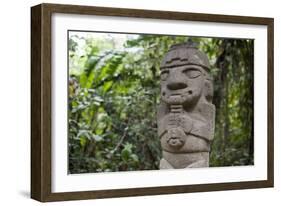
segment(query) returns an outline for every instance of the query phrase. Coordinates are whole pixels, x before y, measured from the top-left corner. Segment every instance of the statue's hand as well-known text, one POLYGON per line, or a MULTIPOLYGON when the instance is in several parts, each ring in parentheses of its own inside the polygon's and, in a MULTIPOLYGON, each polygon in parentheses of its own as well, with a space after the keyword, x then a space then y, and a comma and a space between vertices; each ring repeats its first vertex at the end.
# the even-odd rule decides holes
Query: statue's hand
POLYGON ((174 127, 176 128, 172 128, 168 129, 167 139, 167 143, 172 147, 177 148, 179 148, 183 146, 185 142, 185 136, 186 136, 183 130, 179 127, 174 127))

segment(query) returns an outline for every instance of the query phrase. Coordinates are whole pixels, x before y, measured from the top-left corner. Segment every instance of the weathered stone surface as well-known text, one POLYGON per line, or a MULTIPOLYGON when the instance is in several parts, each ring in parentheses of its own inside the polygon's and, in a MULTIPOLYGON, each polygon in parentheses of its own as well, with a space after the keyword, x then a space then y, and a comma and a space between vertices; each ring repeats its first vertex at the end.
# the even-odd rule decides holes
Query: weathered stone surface
POLYGON ((209 158, 210 144, 214 136, 215 112, 215 107, 212 103, 213 91, 212 79, 209 73, 209 61, 207 57, 203 52, 199 51, 193 43, 187 43, 172 46, 164 58, 161 64, 161 101, 158 110, 157 118, 158 126, 158 135, 160 139, 163 152, 163 157, 160 162, 160 169, 184 168, 199 167, 209 167, 209 158))

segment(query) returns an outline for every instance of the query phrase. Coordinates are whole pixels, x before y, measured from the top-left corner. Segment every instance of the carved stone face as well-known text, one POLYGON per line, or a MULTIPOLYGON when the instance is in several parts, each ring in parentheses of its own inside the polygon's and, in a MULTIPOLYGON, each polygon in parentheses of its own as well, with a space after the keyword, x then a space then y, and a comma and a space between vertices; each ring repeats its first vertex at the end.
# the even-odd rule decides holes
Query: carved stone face
POLYGON ((195 65, 184 65, 182 66, 178 66, 170 68, 162 69, 161 72, 161 97, 163 101, 170 105, 181 105, 188 106, 196 104, 203 92, 205 76, 205 72, 203 68, 199 66, 195 65))

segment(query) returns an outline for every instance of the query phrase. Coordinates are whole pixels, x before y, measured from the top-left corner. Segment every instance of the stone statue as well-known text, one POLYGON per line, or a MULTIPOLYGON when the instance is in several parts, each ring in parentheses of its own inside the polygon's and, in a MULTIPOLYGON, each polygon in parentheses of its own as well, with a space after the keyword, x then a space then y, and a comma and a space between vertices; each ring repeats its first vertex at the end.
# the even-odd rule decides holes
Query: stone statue
POLYGON ((173 45, 165 56, 161 64, 161 100, 157 113, 158 135, 160 139, 163 152, 163 157, 160 162, 160 169, 192 168, 205 167, 209 167, 209 160, 210 144, 214 136, 215 116, 215 107, 212 103, 213 91, 212 79, 209 73, 210 66, 207 56, 202 52, 197 49, 195 43, 187 42, 188 43, 173 45))

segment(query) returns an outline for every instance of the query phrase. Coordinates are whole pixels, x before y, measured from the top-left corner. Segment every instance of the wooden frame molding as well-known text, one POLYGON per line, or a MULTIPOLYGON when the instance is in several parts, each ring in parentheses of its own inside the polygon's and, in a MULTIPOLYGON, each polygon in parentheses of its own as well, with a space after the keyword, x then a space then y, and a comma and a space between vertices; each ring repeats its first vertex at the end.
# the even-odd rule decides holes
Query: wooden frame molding
POLYGON ((31 198, 44 202, 51 201, 76 200, 83 199, 102 198, 145 195, 153 195, 177 193, 199 192, 240 189, 258 188, 273 187, 274 177, 274 140, 273 136, 274 132, 273 124, 274 116, 273 64, 274 20, 271 18, 249 17, 207 14, 176 12, 114 8, 83 6, 51 4, 41 4, 31 8, 31 198), (192 185, 172 186, 126 189, 103 190, 74 192, 54 193, 51 190, 51 123, 52 119, 51 110, 51 45, 51 17, 53 13, 61 13, 87 15, 130 17, 193 21, 233 23, 259 25, 267 25, 268 37, 267 41, 268 45, 268 69, 268 136, 267 171, 268 175, 267 180, 261 181, 254 181, 223 183, 192 185))

